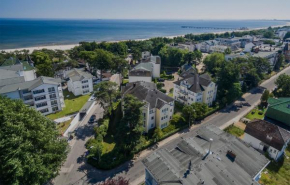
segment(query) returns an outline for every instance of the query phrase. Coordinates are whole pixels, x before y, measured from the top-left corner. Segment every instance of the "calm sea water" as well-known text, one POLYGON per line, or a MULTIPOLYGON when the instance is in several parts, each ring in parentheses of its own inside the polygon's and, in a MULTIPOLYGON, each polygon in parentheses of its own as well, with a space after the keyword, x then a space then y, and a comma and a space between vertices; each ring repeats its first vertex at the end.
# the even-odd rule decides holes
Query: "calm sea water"
POLYGON ((142 39, 160 36, 169 36, 180 35, 190 33, 199 33, 216 32, 222 30, 196 29, 188 28, 190 29, 180 28, 184 26, 217 27, 218 28, 238 28, 242 27, 255 28, 265 27, 285 24, 287 22, 281 21, 244 20, 233 21, 225 20, 214 21, 210 20, 127 20, 46 20, 24 19, 0 19, 0 49, 9 49, 26 47, 50 45, 73 44, 83 41, 110 41, 136 39, 142 39))

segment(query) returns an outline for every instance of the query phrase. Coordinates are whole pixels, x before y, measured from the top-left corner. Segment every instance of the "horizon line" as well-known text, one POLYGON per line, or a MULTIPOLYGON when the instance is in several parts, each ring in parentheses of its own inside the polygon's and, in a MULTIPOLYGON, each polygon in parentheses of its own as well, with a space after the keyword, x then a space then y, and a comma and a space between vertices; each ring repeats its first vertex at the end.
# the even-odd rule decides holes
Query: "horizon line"
POLYGON ((239 21, 244 20, 255 21, 253 20, 266 21, 290 21, 290 19, 268 19, 264 18, 258 19, 213 19, 209 18, 201 19, 203 18, 197 19, 177 19, 159 18, 27 18, 29 17, 22 18, 14 17, 16 18, 8 17, 0 17, 0 19, 22 19, 39 20, 163 20, 186 20, 191 21, 189 20, 196 21, 206 21, 210 20, 223 21, 231 21, 235 20, 239 21))

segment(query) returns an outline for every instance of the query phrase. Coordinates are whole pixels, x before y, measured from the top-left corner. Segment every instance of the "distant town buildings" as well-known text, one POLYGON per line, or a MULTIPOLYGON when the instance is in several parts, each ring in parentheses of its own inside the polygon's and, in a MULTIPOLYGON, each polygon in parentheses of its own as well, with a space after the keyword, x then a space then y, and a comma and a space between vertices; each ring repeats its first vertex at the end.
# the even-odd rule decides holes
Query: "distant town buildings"
POLYGON ((245 134, 243 140, 248 143, 254 148, 263 152, 267 152, 272 159, 277 160, 283 156, 285 150, 290 140, 290 133, 282 128, 278 126, 264 120, 255 120, 246 124, 245 134))
POLYGON ((135 82, 140 81, 151 82, 152 80, 152 78, 159 78, 160 76, 161 62, 161 58, 158 56, 154 56, 149 52, 142 52, 142 57, 141 62, 132 69, 129 73, 129 82, 135 82))
POLYGON ((71 70, 65 72, 65 77, 67 80, 68 91, 72 92, 75 96, 84 95, 89 93, 93 91, 93 76, 83 68, 79 69, 75 68, 71 70))
POLYGON ((210 106, 215 101, 217 92, 217 85, 213 82, 211 80, 210 76, 207 74, 199 75, 193 68, 189 68, 179 76, 182 78, 178 80, 179 81, 174 82, 174 89, 173 96, 175 100, 188 105, 198 102, 201 103, 205 103, 210 106))
POLYGON ((149 82, 132 82, 134 83, 130 83, 126 84, 126 86, 122 88, 122 93, 124 97, 126 94, 130 94, 134 96, 142 102, 146 103, 145 104, 142 108, 144 123, 145 132, 147 132, 151 129, 157 127, 161 129, 166 128, 169 124, 169 122, 172 118, 174 111, 174 99, 161 92, 157 89, 156 84, 149 82))
POLYGON ((174 146, 160 149, 151 154, 142 161, 145 167, 145 185, 160 185, 164 184, 185 185, 230 185, 235 184, 240 185, 244 184, 251 185, 259 185, 258 180, 260 179, 262 170, 271 162, 263 155, 234 136, 224 132, 216 127, 214 125, 199 128, 190 138, 183 139, 174 146))
POLYGON ((290 62, 290 43, 286 43, 284 49, 285 60, 288 62, 290 62))

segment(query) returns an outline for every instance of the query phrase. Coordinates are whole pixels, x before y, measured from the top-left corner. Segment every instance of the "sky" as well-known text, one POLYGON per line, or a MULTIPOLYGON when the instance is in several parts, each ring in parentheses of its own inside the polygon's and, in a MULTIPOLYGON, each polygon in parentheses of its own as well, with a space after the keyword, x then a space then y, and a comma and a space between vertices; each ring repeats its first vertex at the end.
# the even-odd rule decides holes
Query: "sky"
POLYGON ((0 18, 40 18, 63 19, 286 19, 290 20, 290 0, 0 0, 0 18))

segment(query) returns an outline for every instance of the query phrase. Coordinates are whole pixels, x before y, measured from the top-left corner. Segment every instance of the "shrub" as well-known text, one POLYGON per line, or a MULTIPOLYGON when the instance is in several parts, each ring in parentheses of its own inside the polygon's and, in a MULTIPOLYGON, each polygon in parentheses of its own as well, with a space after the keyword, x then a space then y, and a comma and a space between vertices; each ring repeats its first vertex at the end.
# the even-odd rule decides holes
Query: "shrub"
POLYGON ((164 89, 159 89, 159 91, 163 92, 161 93, 166 93, 166 90, 164 89))
POLYGON ((161 132, 168 133, 176 129, 175 125, 171 124, 170 124, 165 128, 161 130, 163 131, 161 132))

